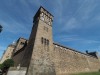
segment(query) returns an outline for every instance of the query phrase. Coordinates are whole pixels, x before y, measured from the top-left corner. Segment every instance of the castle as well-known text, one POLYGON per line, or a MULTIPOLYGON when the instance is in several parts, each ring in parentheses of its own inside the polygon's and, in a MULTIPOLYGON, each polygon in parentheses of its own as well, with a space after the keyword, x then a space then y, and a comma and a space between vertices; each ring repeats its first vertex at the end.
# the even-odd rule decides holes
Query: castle
POLYGON ((83 53, 71 48, 63 46, 59 44, 53 42, 52 35, 52 29, 53 15, 47 11, 47 10, 42 7, 41 6, 34 17, 33 24, 33 26, 29 40, 27 40, 23 38, 19 38, 17 42, 16 48, 15 48, 13 53, 13 57, 12 57, 15 62, 15 66, 17 66, 19 63, 21 66, 22 67, 27 67, 27 70, 26 75, 65 75, 69 73, 87 72, 99 71, 100 67, 100 62, 96 54, 96 52, 92 53, 86 52, 88 53, 83 53))

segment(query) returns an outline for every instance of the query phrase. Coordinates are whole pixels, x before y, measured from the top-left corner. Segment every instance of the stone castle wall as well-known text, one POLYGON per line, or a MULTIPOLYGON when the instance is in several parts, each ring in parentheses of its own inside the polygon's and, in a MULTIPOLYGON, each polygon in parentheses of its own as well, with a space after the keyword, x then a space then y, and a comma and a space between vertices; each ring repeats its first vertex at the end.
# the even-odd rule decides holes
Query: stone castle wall
POLYGON ((18 50, 20 51, 15 53, 14 54, 12 58, 14 61, 14 66, 19 66, 17 65, 21 64, 23 58, 25 53, 25 50, 21 49, 22 50, 18 50))
POLYGON ((2 57, 0 61, 0 65, 1 64, 6 60, 9 59, 11 59, 13 50, 14 50, 15 46, 15 45, 12 44, 8 46, 2 57))
POLYGON ((65 47, 59 46, 61 45, 54 44, 54 50, 52 54, 53 55, 53 59, 56 72, 57 75, 60 75, 70 73, 85 72, 98 71, 100 68, 100 61, 95 57, 91 56, 87 54, 82 53, 72 49, 65 47))
POLYGON ((51 16, 51 14, 43 8, 41 6, 40 8, 36 14, 34 18, 34 24, 32 30, 27 47, 21 52, 20 52, 14 56, 16 61, 16 62, 21 64, 21 67, 27 67, 27 74, 25 75, 65 75, 69 73, 85 72, 94 71, 98 71, 100 68, 100 64, 99 60, 95 57, 88 54, 82 53, 73 49, 59 45, 60 44, 53 43, 52 34, 52 20, 49 21, 51 22, 49 25, 48 18, 52 17, 51 16), (42 16, 45 15, 44 17, 42 16))
MULTIPOLYGON (((48 57, 49 54, 48 53, 45 49, 41 49, 34 51, 35 56, 33 57, 35 58, 39 58, 33 61, 34 63, 34 61, 38 63, 36 64, 41 64, 40 68, 42 65, 42 70, 45 69, 47 69, 47 67, 45 67, 44 66, 43 62, 44 63, 49 59, 49 62, 52 61, 53 63, 53 67, 56 74, 57 75, 65 75, 69 73, 72 73, 85 72, 98 71, 100 68, 100 62, 96 57, 83 53, 82 53, 70 48, 64 47, 60 45, 54 43, 53 45, 54 49, 52 51, 50 55, 51 55, 51 56, 50 60, 48 57)), ((16 63, 15 66, 19 66, 17 65, 24 61, 21 59, 25 56, 24 51, 24 50, 20 52, 14 56, 14 59, 16 63)), ((48 66, 49 69, 51 66, 52 65, 48 66)), ((24 64, 28 64, 26 63, 24 62, 24 64)), ((38 65, 37 70, 39 67, 38 65)), ((26 60, 28 59, 23 59, 26 60)))
POLYGON ((13 59, 15 64, 14 65, 14 66, 18 66, 20 64, 22 64, 20 63, 24 60, 22 60, 25 55, 25 50, 27 46, 28 42, 29 41, 23 38, 19 38, 17 41, 17 43, 15 49, 13 50, 13 54, 12 59, 13 59))

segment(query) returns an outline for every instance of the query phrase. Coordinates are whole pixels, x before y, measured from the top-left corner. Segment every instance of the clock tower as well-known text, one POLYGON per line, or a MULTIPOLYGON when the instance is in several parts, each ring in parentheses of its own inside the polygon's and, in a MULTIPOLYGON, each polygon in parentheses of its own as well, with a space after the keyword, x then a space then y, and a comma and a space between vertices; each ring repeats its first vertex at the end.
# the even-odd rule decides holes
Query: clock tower
POLYGON ((48 12, 47 10, 42 7, 40 7, 33 19, 34 19, 33 22, 33 26, 32 31, 30 36, 28 45, 25 52, 25 57, 24 55, 22 63, 23 62, 21 65, 24 67, 28 67, 27 74, 28 75, 55 75, 55 71, 53 62, 52 61, 52 54, 53 46, 52 33, 52 29, 53 15, 48 12))

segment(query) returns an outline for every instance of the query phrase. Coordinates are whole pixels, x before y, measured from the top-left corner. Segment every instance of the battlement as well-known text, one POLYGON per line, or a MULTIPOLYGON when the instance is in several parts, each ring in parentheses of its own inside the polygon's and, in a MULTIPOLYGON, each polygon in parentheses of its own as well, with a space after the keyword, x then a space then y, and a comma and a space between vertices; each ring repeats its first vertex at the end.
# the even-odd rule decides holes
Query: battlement
POLYGON ((54 16, 41 6, 34 17, 33 23, 34 22, 35 22, 39 20, 39 19, 43 21, 49 25, 52 25, 53 19, 54 16))
POLYGON ((65 46, 61 45, 57 43, 53 43, 55 47, 59 47, 61 49, 66 51, 69 50, 72 52, 76 53, 76 54, 80 53, 78 54, 82 54, 90 57, 97 58, 97 56, 92 54, 94 54, 94 52, 86 53, 81 52, 75 49, 65 46))

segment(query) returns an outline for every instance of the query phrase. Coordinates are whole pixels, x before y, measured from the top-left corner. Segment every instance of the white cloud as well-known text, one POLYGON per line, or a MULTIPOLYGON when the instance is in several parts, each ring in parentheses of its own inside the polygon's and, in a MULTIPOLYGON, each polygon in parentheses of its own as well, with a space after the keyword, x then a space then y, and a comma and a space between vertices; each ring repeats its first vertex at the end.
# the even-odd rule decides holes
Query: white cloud
POLYGON ((83 38, 83 43, 92 44, 97 44, 95 43, 99 44, 100 42, 100 41, 92 40, 84 40, 83 38))
POLYGON ((67 31, 75 29, 80 27, 80 25, 79 21, 78 21, 74 18, 69 19, 67 22, 66 21, 64 28, 62 29, 67 31))
MULTIPOLYGON (((79 6, 75 12, 76 13, 72 14, 72 16, 68 19, 70 20, 64 20, 63 17, 59 19, 62 23, 62 19, 64 24, 64 25, 61 29, 62 31, 65 30, 68 32, 72 31, 72 30, 80 28, 80 29, 83 28, 83 23, 85 28, 86 26, 86 28, 89 27, 87 28, 91 27, 91 24, 87 24, 90 23, 88 22, 92 20, 91 16, 93 15, 91 14, 95 14, 93 12, 95 11, 95 7, 96 9, 98 5, 96 1, 95 0, 91 0, 90 2, 90 0, 86 0, 82 1, 82 0, 81 1, 79 0, 79 6)), ((60 11, 60 13, 61 13, 61 12, 60 11)), ((66 18, 66 17, 65 16, 65 18, 66 18)), ((98 18, 99 20, 99 17, 98 18)))
POLYGON ((0 14, 1 19, 0 17, 0 23, 3 27, 3 31, 14 33, 17 34, 15 33, 20 33, 29 34, 30 32, 30 27, 32 27, 32 22, 31 24, 32 18, 33 11, 32 13, 33 10, 30 9, 29 4, 28 7, 25 7, 24 5, 25 8, 24 8, 20 7, 19 9, 19 6, 23 6, 23 5, 24 4, 24 1, 22 0, 19 1, 23 1, 23 3, 20 4, 23 4, 21 5, 17 6, 16 4, 16 0, 15 0, 10 3, 12 4, 7 3, 9 4, 6 3, 8 2, 3 3, 5 4, 5 8, 1 10, 3 11, 0 12, 1 16, 0 14), (15 5, 12 7, 7 5, 9 5, 13 5, 14 3, 15 5), (25 9, 26 9, 28 10, 26 11, 25 9), (27 16, 26 14, 27 12, 27 16), (30 19, 31 17, 31 21, 30 19))
POLYGON ((80 15, 81 17, 79 18, 83 19, 87 19, 91 16, 90 15, 95 9, 97 5, 96 0, 86 0, 79 2, 80 4, 80 6, 75 13, 75 17, 76 16, 80 15))
POLYGON ((25 24, 21 24, 16 21, 12 19, 12 23, 8 23, 1 20, 0 22, 2 26, 3 25, 4 30, 3 28, 3 30, 7 32, 16 33, 14 34, 18 33, 22 33, 29 34, 30 30, 25 26, 23 25, 25 24))
POLYGON ((60 39, 61 42, 76 42, 82 44, 86 44, 84 45, 89 44, 100 44, 100 41, 87 39, 81 38, 77 35, 62 35, 58 36, 55 38, 60 39))
POLYGON ((20 0, 21 3, 25 6, 30 7, 30 3, 32 6, 34 3, 34 6, 38 6, 42 3, 41 2, 40 0, 20 0))
POLYGON ((3 51, 7 48, 5 46, 1 46, 0 44, 0 51, 3 51))
POLYGON ((61 43, 62 42, 74 41, 79 40, 77 37, 79 36, 77 35, 59 35, 61 36, 56 36, 57 39, 60 39, 61 43))
POLYGON ((59 24, 62 24, 64 19, 63 14, 63 12, 65 9, 64 10, 65 6, 64 8, 65 2, 67 7, 68 3, 68 0, 64 1, 65 0, 54 0, 53 2, 53 6, 52 10, 54 14, 54 17, 59 24))

